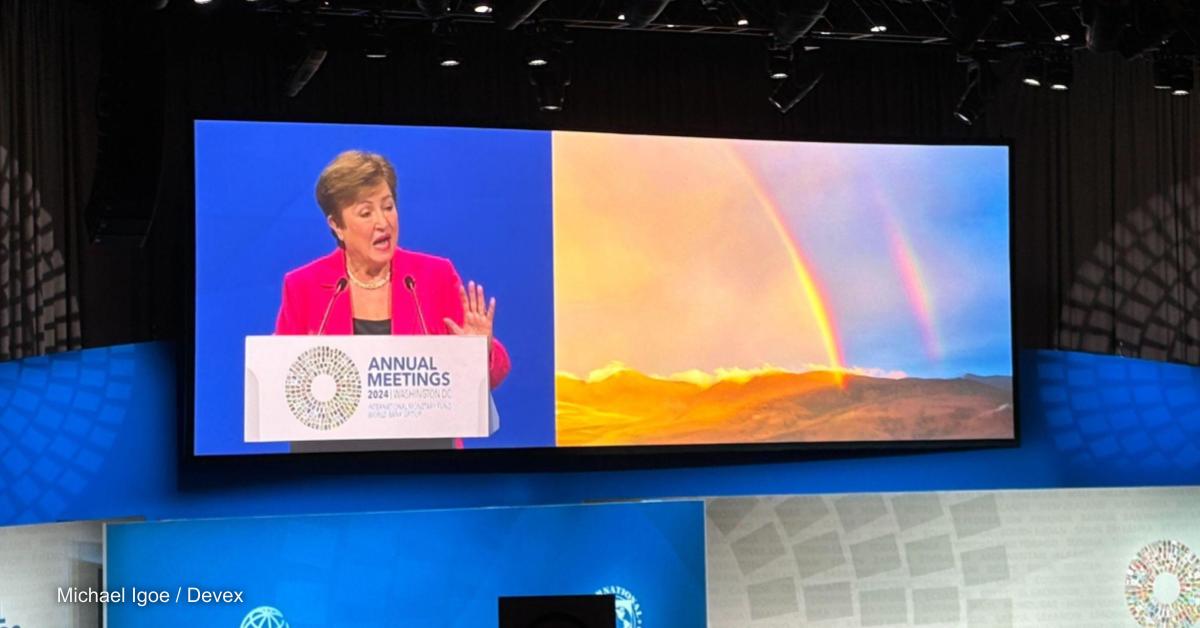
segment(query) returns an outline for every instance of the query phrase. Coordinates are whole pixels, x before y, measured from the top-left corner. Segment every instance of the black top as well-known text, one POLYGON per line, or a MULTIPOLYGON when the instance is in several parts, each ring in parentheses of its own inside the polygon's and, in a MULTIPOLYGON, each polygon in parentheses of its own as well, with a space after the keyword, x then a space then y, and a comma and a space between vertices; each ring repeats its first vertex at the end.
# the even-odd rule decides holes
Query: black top
POLYGON ((353 331, 354 335, 391 335, 392 332, 390 319, 378 320, 367 320, 354 318, 353 321, 353 331))

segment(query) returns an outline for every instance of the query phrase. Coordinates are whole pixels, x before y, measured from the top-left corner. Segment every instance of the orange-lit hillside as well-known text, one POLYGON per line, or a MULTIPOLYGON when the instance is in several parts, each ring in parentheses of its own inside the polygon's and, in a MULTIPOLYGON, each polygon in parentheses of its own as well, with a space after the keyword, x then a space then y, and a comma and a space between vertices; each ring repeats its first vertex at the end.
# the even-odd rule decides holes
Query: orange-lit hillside
POLYGON ((830 370, 795 373, 769 370, 749 374, 741 372, 723 377, 651 377, 631 369, 611 368, 584 378, 561 372, 557 377, 557 441, 560 446, 601 446, 624 445, 963 439, 1012 438, 1011 393, 1000 384, 973 379, 890 379, 843 374, 844 387, 830 370))

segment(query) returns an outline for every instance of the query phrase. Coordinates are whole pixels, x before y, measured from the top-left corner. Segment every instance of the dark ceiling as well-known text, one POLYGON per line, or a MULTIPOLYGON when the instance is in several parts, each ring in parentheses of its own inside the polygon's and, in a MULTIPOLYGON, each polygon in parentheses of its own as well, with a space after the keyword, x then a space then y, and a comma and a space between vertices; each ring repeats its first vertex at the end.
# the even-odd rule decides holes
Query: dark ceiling
POLYGON ((825 40, 887 42, 997 49, 1040 47, 1089 47, 1102 52, 1111 50, 1129 56, 1158 49, 1167 41, 1171 49, 1182 54, 1195 54, 1200 33, 1200 4, 1189 0, 536 0, 492 0, 490 13, 476 13, 476 0, 213 0, 200 6, 193 0, 139 0, 144 6, 172 11, 189 11, 231 16, 252 13, 278 14, 333 23, 349 20, 369 25, 389 25, 399 21, 431 21, 431 17, 462 23, 494 23, 528 28, 538 25, 557 25, 567 28, 631 29, 681 33, 727 34, 737 36, 771 36, 791 14, 808 14, 816 17, 803 34, 806 43, 825 40))

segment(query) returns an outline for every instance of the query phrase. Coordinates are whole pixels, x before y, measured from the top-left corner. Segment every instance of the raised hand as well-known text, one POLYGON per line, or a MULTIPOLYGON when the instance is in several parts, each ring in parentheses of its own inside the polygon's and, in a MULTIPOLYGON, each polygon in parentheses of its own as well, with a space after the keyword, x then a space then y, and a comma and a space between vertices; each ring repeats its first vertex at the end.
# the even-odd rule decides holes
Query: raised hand
POLYGON ((451 332, 457 335, 478 335, 487 336, 490 348, 493 331, 493 327, 496 308, 496 301, 494 297, 486 301, 483 286, 471 281, 464 287, 460 285, 460 297, 464 314, 464 323, 460 326, 450 318, 444 318, 445 325, 451 332))

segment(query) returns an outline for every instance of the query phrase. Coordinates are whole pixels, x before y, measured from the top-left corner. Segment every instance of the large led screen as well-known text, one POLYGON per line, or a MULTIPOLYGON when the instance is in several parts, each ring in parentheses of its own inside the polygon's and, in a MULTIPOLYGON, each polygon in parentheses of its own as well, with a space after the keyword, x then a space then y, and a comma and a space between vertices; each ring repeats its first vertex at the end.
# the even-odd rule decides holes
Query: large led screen
POLYGON ((795 142, 571 132, 393 126, 199 121, 195 123, 195 209, 194 448, 197 455, 373 450, 775 444, 1006 440, 1014 437, 1009 227, 1008 147, 795 142))

